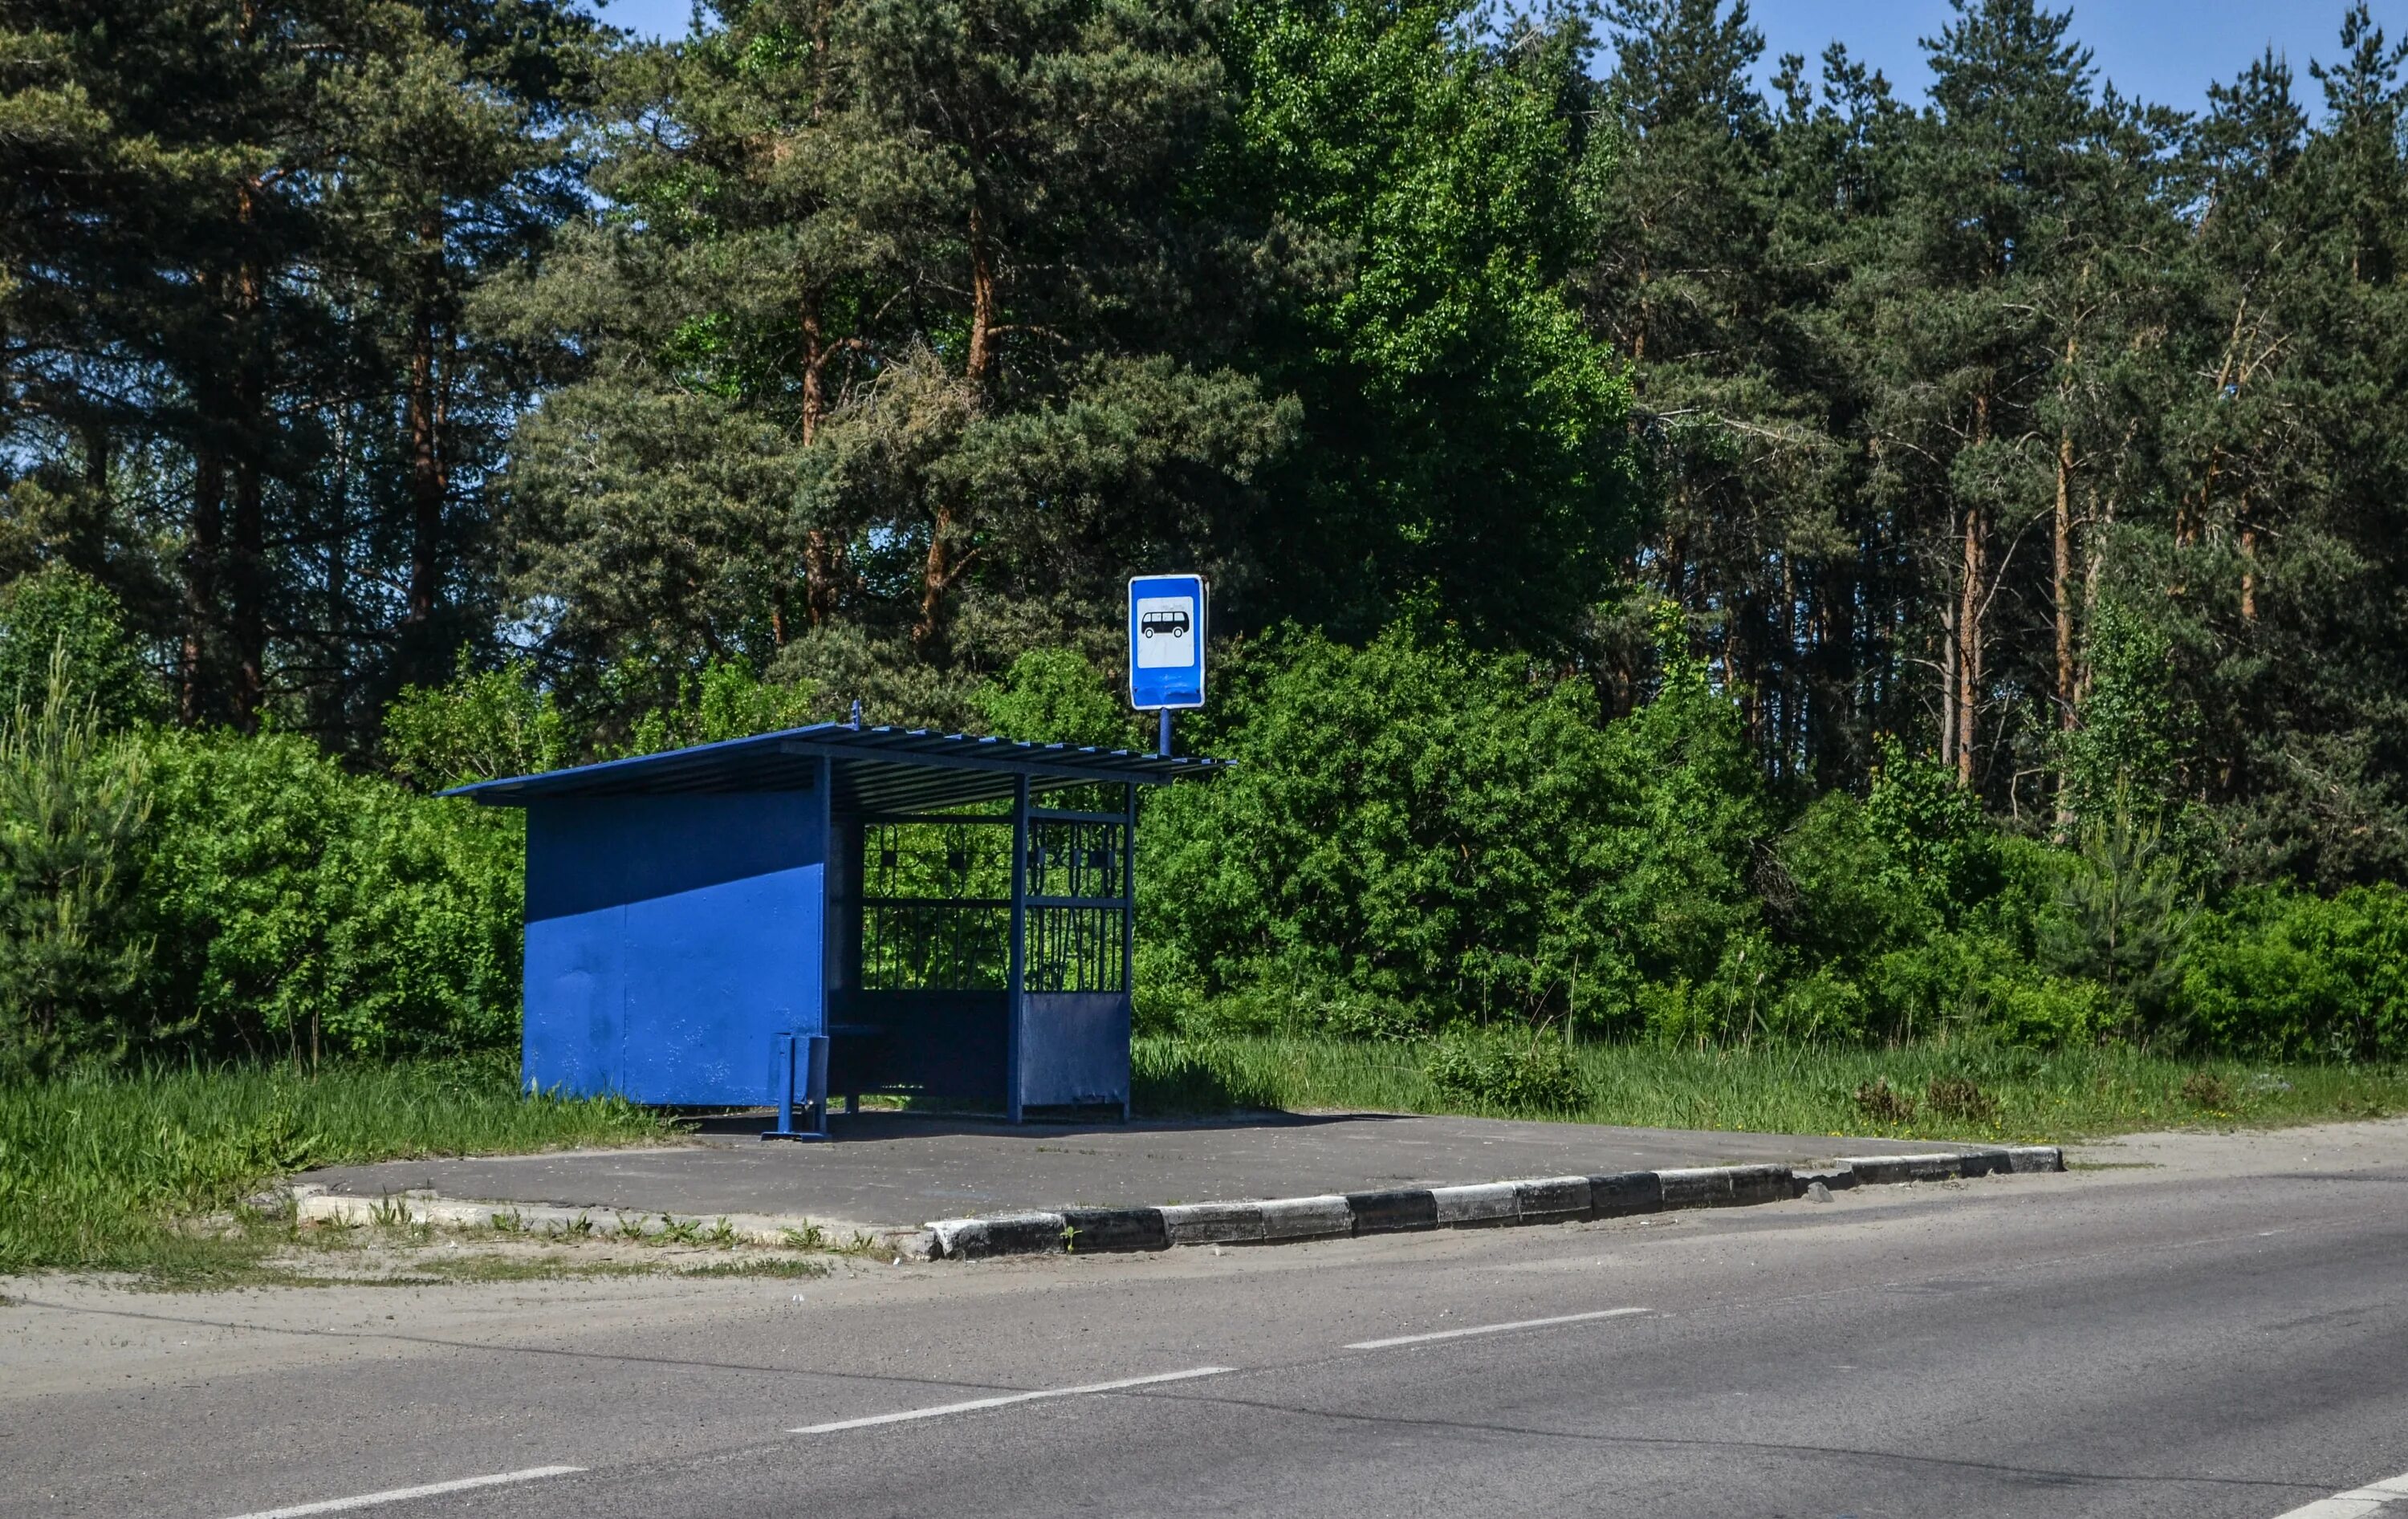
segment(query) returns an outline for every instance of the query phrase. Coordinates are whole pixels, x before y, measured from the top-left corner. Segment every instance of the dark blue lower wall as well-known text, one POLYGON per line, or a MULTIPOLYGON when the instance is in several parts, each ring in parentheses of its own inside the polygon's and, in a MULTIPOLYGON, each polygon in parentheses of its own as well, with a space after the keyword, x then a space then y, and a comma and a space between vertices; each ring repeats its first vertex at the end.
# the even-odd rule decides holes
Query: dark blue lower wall
POLYGON ((1021 1031, 1020 1068, 1023 1103, 1031 1106, 1126 1103, 1131 1090, 1132 1001, 1128 993, 1030 993, 1025 995, 1021 1031))
POLYGON ((738 795, 607 797, 538 803, 528 808, 523 1075, 532 1086, 585 1095, 615 1092, 644 1103, 748 1104, 770 1100, 775 1035, 821 1030, 824 850, 819 796, 807 791, 738 795))

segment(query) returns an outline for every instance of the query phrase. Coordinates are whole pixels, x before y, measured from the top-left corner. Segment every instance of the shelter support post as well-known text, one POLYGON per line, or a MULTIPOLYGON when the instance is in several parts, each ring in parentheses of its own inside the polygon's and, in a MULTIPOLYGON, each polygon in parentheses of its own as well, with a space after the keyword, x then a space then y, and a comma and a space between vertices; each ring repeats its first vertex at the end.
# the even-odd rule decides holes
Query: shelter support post
POLYGON ((1006 1121, 1017 1125, 1023 1121, 1026 951, 1030 787, 1025 774, 1015 778, 1011 817, 1011 864, 1009 939, 1006 1121))
MULTIPOLYGON (((1124 785, 1124 820, 1122 837, 1122 919, 1121 989, 1131 1000, 1131 1016, 1134 1020, 1134 956, 1136 916, 1136 890, 1135 872, 1139 788, 1133 781, 1124 785)), ((1131 1118, 1129 1096, 1125 1092, 1121 1106, 1124 1124, 1131 1118)))
POLYGON ((774 1057, 777 1091, 776 1126, 761 1134, 763 1139, 816 1140, 829 1138, 827 1088, 829 1040, 824 1035, 778 1034, 774 1057), (799 1104, 810 1113, 810 1127, 797 1128, 795 1112, 799 1104))

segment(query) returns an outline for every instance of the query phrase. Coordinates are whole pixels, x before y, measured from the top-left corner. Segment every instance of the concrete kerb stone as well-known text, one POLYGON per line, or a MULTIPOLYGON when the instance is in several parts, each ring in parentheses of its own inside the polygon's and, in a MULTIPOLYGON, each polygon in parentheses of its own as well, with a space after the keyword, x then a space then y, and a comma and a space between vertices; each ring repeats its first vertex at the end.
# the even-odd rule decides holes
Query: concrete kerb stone
POLYGON ((1849 1157, 1834 1163, 1836 1168, 1850 1172, 1853 1184, 1877 1185, 1972 1178, 1992 1174, 2054 1173, 2063 1169, 2061 1148, 2054 1146, 1985 1147, 1963 1152, 1917 1154, 1849 1157))
POLYGON ((631 1212, 605 1208, 450 1198, 419 1188, 380 1197, 331 1193, 307 1182, 290 1189, 290 1207, 295 1222, 363 1226, 387 1224, 451 1228, 491 1228, 539 1236, 550 1234, 609 1237, 646 1232, 666 1218, 678 1225, 711 1231, 724 1221, 736 1241, 752 1244, 792 1246, 796 1236, 816 1235, 834 1245, 866 1245, 877 1252, 925 1259, 933 1247, 925 1229, 862 1225, 842 1221, 803 1216, 740 1214, 710 1217, 631 1212))
POLYGON ((1631 1172, 1588 1178, 1592 1200, 1588 1218, 1600 1220, 1658 1212, 1667 1208, 1664 1176, 1656 1172, 1631 1172))
POLYGON ((1152 1250, 1189 1244, 1264 1243, 1455 1227, 1482 1227, 1614 1218, 1691 1208, 1745 1206, 1796 1198, 1818 1180, 1829 1190, 1987 1175, 2062 1171, 2062 1151, 2054 1146, 2014 1146, 1914 1155, 1853 1157, 1805 1171, 1776 1164, 1686 1168, 1583 1177, 1557 1177, 1426 1189, 1404 1189, 1246 1202, 1175 1205, 1154 1209, 1085 1210, 938 1222, 926 1226, 932 1256, 968 1259, 997 1254, 1055 1253, 1072 1250, 1152 1250))
POLYGON ((1035 1211, 939 1222, 928 1225, 933 1257, 972 1259, 999 1255, 1063 1253, 1068 1247, 1068 1220, 1060 1212, 1035 1211))
POLYGON ((1512 1182, 1495 1182, 1431 1189, 1436 1221, 1440 1227, 1498 1226, 1519 1222, 1517 1185, 1512 1182))
POLYGON ((1415 1188, 1361 1192, 1346 1195, 1344 1199, 1352 1215, 1354 1235, 1362 1236, 1379 1233, 1425 1230, 1438 1227, 1437 1201, 1431 1189, 1415 1188))
POLYGON ((1731 1205, 1735 1199, 1730 1168, 1684 1168, 1656 1172, 1661 1183, 1664 1210, 1670 1211, 1731 1205))
POLYGON ((1538 1179, 1514 1182, 1516 1221, 1525 1225, 1586 1219, 1592 1207, 1593 1192, 1590 1179, 1583 1175, 1538 1179))
POLYGON ((1263 1221, 1262 1240, 1268 1242, 1346 1237, 1356 1231, 1357 1217, 1347 1197, 1336 1194, 1269 1201, 1258 1205, 1263 1221))
POLYGON ((1167 1206, 1158 1210, 1164 1220, 1166 1236, 1170 1245, 1192 1245, 1262 1242, 1265 1239, 1264 1205, 1257 1203, 1211 1203, 1167 1206))
POLYGON ((1070 1251, 1145 1251, 1168 1249, 1170 1243, 1162 1210, 1155 1208, 1064 1210, 1065 1247, 1070 1251))

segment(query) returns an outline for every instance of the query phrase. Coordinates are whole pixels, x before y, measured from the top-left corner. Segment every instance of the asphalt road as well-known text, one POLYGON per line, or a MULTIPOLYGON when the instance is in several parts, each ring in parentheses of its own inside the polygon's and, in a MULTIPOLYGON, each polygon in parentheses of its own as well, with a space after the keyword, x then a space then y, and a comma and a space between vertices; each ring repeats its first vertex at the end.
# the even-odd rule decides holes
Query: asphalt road
POLYGON ((2216 1516, 2408 1519, 2408 1490, 2332 1500, 2408 1471, 2408 1125, 2243 1140, 2177 1141, 2138 1153, 2158 1167, 1862 1191, 1835 1199, 1649 1221, 1079 1260, 869 1267, 821 1282, 663 1282, 157 1295, 53 1282, 11 1284, 0 1319, 0 1514, 108 1514, 227 1519, 477 1478, 510 1481, 337 1510, 412 1519, 439 1515, 1392 1513, 1682 1516, 2216 1516))

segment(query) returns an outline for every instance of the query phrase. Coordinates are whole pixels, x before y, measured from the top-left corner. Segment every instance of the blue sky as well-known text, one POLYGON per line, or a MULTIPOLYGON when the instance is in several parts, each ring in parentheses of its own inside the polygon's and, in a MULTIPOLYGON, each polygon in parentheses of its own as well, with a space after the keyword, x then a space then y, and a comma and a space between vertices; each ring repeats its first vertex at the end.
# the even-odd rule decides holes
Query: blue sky
MULTIPOLYGON (((2318 98, 2305 69, 2310 57, 2335 58, 2343 0, 2096 0, 2075 6, 2075 31, 2094 50, 2099 72, 2127 93, 2190 110, 2201 107, 2209 81, 2229 78, 2269 45, 2289 57, 2306 102, 2318 98)), ((1885 70, 1909 99, 1918 100, 1928 80, 1917 38, 1935 34, 1951 15, 1948 0, 1758 0, 1753 8, 1772 57, 1792 50, 1814 59, 1834 36, 1845 41, 1856 56, 1885 70)), ((690 0, 611 0, 602 13, 611 22, 652 36, 681 35, 687 28, 690 0)), ((2377 0, 2372 14, 2394 39, 2408 30, 2408 0, 2377 0)))
MULTIPOLYGON (((2306 70, 2311 58, 2336 60, 2344 0, 2098 0, 2074 6, 2073 33, 2093 50, 2097 72, 2127 94, 2195 111, 2204 106, 2207 84, 2233 77, 2269 46, 2289 58, 2302 100, 2314 106, 2321 95, 2306 70)), ((1796 51, 1814 60, 1834 36, 1847 43, 1852 53, 1886 72, 1903 97, 1919 102, 1929 79, 1918 38, 1938 34, 1953 13, 1947 0, 1759 0, 1752 10, 1772 55, 1796 51)), ((2375 20, 2394 41, 2408 28, 2408 0, 2377 0, 2371 7, 2375 20)))

